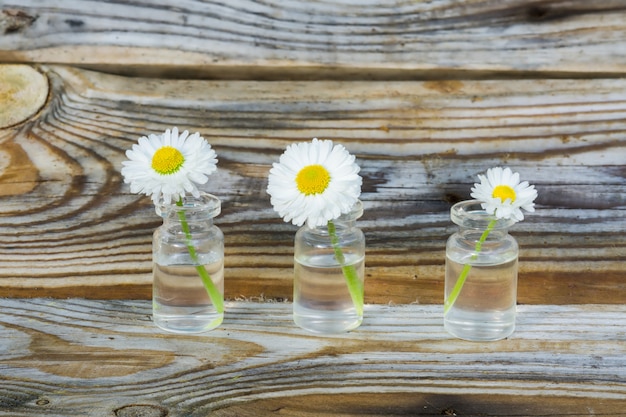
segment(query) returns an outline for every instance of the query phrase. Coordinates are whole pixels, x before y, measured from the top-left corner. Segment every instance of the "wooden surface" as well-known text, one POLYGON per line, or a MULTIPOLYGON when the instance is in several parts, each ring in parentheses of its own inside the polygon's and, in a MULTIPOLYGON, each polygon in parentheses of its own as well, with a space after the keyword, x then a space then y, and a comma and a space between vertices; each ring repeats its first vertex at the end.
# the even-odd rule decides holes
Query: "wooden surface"
POLYGON ((442 328, 442 306, 366 306, 364 325, 348 335, 320 337, 311 335, 292 325, 290 303, 228 302, 223 326, 205 335, 184 336, 167 334, 155 328, 150 321, 151 307, 148 301, 104 301, 33 299, 0 299, 0 416, 18 417, 35 415, 58 416, 166 416, 170 417, 219 416, 418 416, 623 416, 626 405, 626 335, 623 329, 626 307, 614 305, 554 306, 520 306, 516 331, 510 339, 491 343, 474 343, 452 339, 442 328))
POLYGON ((170 2, 166 1, 132 1, 99 3, 81 0, 2 0, 0 20, 0 62, 64 63, 138 75, 166 75, 174 77, 198 77, 271 79, 332 77, 352 80, 358 78, 375 79, 466 78, 469 71, 480 77, 509 76, 558 76, 563 77, 622 76, 626 68, 626 4, 621 0, 487 0, 379 1, 239 0, 170 2))
POLYGON ((0 130, 2 162, 0 180, 0 296, 74 296, 94 298, 150 298, 151 234, 160 223, 148 198, 133 196, 119 175, 124 153, 139 136, 173 126, 201 132, 218 152, 219 170, 205 189, 223 198, 223 213, 215 220, 226 235, 226 298, 290 298, 291 292, 294 225, 284 224, 272 209, 265 191, 268 170, 289 143, 315 137, 335 139, 355 154, 362 169, 365 213, 360 223, 367 240, 366 301, 381 303, 440 303, 442 299, 445 238, 455 230, 448 217, 451 203, 468 198, 477 174, 498 163, 511 166, 539 189, 538 210, 511 230, 521 245, 520 303, 625 303, 624 284, 626 197, 626 80, 560 80, 371 82, 319 81, 315 82, 189 81, 122 77, 61 66, 41 67, 51 86, 51 99, 32 119, 0 130))

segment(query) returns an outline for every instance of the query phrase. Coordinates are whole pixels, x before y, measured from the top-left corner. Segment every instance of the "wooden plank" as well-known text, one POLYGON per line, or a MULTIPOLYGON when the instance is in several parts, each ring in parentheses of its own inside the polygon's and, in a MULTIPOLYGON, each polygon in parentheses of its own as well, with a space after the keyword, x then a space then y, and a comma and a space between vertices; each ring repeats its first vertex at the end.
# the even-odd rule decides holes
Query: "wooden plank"
POLYGON ((448 415, 471 416, 623 416, 626 403, 626 334, 623 330, 626 308, 622 305, 520 306, 516 332, 507 340, 489 343, 474 343, 452 339, 442 328, 442 306, 396 306, 366 305, 364 325, 350 334, 326 337, 309 335, 291 323, 291 303, 228 302, 223 326, 208 334, 189 336, 166 334, 150 323, 151 306, 149 301, 104 301, 33 299, 0 299, 0 416, 20 417, 36 415, 57 416, 257 416, 427 416, 448 415))
POLYGON ((333 78, 346 79, 391 79, 492 77, 496 75, 567 77, 622 76, 626 70, 626 6, 622 0, 504 0, 495 2, 490 0, 376 1, 245 0, 189 1, 174 4, 164 1, 95 2, 88 0, 66 0, 61 4, 54 0, 3 0, 0 12, 0 62, 28 62, 73 64, 139 76, 210 77, 237 79, 333 78))
POLYGON ((578 80, 402 82, 303 82, 189 81, 123 77, 55 66, 43 68, 51 83, 51 99, 34 119, 0 130, 0 296, 21 297, 42 296, 104 298, 150 298, 151 234, 160 223, 149 200, 130 194, 119 173, 125 150, 141 136, 173 126, 201 132, 217 151, 220 169, 205 188, 223 198, 223 213, 215 220, 226 235, 226 298, 291 298, 294 226, 284 223, 271 208, 266 190, 268 170, 289 143, 317 137, 335 139, 355 154, 362 169, 365 213, 360 223, 367 237, 366 301, 380 303, 441 303, 445 239, 455 230, 448 217, 451 203, 467 198, 476 175, 497 164, 509 165, 539 189, 538 210, 511 230, 521 245, 519 302, 526 303, 625 303, 624 284, 626 197, 626 80, 578 80))

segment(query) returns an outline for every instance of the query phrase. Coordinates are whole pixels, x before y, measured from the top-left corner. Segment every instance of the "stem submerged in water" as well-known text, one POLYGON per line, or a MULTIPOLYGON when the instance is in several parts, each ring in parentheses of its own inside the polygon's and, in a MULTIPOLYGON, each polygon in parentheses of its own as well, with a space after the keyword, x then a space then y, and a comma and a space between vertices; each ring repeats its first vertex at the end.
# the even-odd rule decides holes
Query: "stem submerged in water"
MULTIPOLYGON (((466 262, 450 294, 446 299, 444 305, 444 316, 454 304, 459 296, 464 284, 471 269, 471 264, 466 262)), ((497 223, 497 219, 492 219, 485 230, 482 234, 475 246, 475 252, 471 258, 472 261, 477 259, 478 255, 482 249, 482 245, 486 240, 489 234, 493 229, 497 223)))
MULTIPOLYGON (((192 236, 185 214, 184 210, 178 210, 178 216, 181 223, 181 226, 186 238, 186 243, 191 259, 195 263, 195 267, 212 302, 218 313, 224 313, 224 306, 222 294, 220 292, 213 282, 209 274, 206 270, 205 266, 200 263, 196 250, 192 243, 192 236)), ((177 201, 177 206, 183 207, 182 198, 177 201)))
POLYGON ((354 305, 357 311, 357 315, 362 316, 363 312, 363 299, 364 289, 362 281, 359 278, 356 270, 353 265, 346 265, 346 261, 340 246, 339 243, 339 239, 336 233, 336 228, 332 220, 330 220, 327 225, 329 234, 336 259, 341 266, 342 271, 347 283, 348 288, 354 305))

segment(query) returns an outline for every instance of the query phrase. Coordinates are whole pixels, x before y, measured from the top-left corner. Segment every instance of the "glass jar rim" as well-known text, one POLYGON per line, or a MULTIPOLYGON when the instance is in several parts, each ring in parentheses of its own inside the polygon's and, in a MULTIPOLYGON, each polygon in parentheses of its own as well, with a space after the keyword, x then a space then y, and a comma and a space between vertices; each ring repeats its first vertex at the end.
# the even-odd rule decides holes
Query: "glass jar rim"
POLYGON ((182 212, 186 214, 193 214, 196 218, 201 217, 206 219, 210 219, 218 216, 221 212, 221 202, 219 198, 211 194, 201 191, 199 196, 187 195, 182 199, 182 205, 170 202, 166 203, 161 198, 157 204, 155 204, 155 210, 157 214, 162 217, 167 217, 174 213, 178 213, 182 212))
POLYGON ((451 221, 462 227, 467 228, 482 229, 486 228, 491 221, 497 220, 493 229, 507 229, 514 225, 517 221, 513 218, 506 219, 502 218, 498 219, 493 215, 486 212, 482 205, 485 202, 478 200, 467 200, 456 203, 452 206, 450 210, 451 221))
POLYGON ((343 222, 347 222, 354 221, 359 218, 363 215, 363 204, 358 198, 355 203, 348 212, 341 214, 336 220, 343 222))

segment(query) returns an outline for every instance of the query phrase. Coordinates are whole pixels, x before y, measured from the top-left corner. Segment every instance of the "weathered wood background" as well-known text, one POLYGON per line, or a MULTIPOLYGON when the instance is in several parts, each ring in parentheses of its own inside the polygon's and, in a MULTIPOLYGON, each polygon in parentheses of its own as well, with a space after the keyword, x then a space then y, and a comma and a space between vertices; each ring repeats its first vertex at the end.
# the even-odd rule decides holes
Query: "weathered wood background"
POLYGON ((288 144, 317 137, 335 139, 356 155, 362 168, 365 214, 360 223, 368 239, 366 301, 372 303, 442 303, 445 240, 454 230, 448 211, 451 203, 467 198, 477 174, 498 163, 510 166, 539 189, 537 212, 511 230, 521 244, 519 303, 624 303, 626 247, 626 61, 626 4, 622 1, 347 1, 255 1, 121 2, 1 0, 0 7, 0 155, 0 297, 150 298, 151 233, 160 224, 148 199, 130 194, 119 173, 125 151, 140 136, 174 126, 200 132, 216 149, 220 163, 206 190, 223 198, 223 213, 216 221, 226 235, 226 297, 231 299, 291 298, 293 226, 283 223, 272 210, 265 191, 268 169, 288 144))

